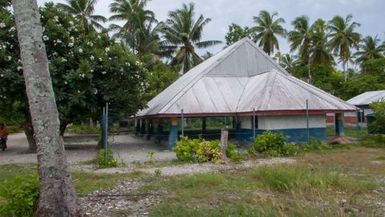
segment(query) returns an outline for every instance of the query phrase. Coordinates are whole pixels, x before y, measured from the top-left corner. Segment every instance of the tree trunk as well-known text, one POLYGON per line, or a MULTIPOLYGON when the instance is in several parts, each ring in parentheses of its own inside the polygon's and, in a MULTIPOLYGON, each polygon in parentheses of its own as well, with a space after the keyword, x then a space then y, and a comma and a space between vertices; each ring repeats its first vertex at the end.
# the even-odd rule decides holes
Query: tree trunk
MULTIPOLYGON (((23 128, 25 135, 26 135, 29 147, 29 151, 35 153, 37 150, 37 146, 36 141, 34 137, 34 133, 32 123, 31 118, 29 117, 25 123, 23 124, 23 128)), ((30 115, 28 113, 28 116, 30 116, 30 115)))
POLYGON ((64 137, 64 134, 66 129, 68 125, 68 123, 64 121, 64 122, 60 124, 60 129, 59 127, 60 132, 60 136, 63 137, 64 137))
POLYGON ((308 64, 307 68, 308 74, 308 83, 311 84, 312 82, 311 70, 311 66, 310 57, 308 57, 308 64))
POLYGON ((38 167, 40 182, 40 195, 38 207, 36 213, 36 217, 65 217, 83 216, 70 176, 67 163, 65 156, 63 141, 59 134, 59 118, 53 90, 51 78, 49 73, 47 56, 45 46, 42 40, 42 27, 40 21, 39 12, 36 0, 12 0, 16 23, 23 67, 23 72, 26 88, 34 132, 37 145, 37 151, 38 167))

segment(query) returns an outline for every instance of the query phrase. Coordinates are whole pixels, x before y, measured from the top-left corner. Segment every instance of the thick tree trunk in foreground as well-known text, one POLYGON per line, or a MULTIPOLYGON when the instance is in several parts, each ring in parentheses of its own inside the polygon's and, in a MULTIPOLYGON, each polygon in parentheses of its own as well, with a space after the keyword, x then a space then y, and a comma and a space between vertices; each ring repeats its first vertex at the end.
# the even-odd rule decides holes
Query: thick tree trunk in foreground
POLYGON ((52 217, 61 216, 66 217, 83 216, 72 184, 65 156, 63 141, 59 134, 59 119, 51 79, 48 68, 48 61, 45 46, 42 40, 42 29, 36 0, 12 0, 14 10, 23 66, 24 76, 32 121, 37 147, 37 153, 40 182, 40 194, 39 203, 36 216, 41 217, 49 216, 52 217))

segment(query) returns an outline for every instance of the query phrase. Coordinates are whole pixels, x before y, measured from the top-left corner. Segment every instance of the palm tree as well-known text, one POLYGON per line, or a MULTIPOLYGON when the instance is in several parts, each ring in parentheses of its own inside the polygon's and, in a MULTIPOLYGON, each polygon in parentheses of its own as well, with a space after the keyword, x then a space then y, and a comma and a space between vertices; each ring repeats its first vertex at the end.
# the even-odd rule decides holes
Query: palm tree
MULTIPOLYGON (((150 38, 158 38, 154 25, 158 22, 155 18, 155 14, 150 10, 146 10, 145 8, 149 0, 115 0, 110 6, 111 13, 115 13, 108 20, 115 21, 124 21, 123 25, 121 26, 114 24, 110 25, 110 30, 114 31, 116 32, 115 36, 123 40, 133 51, 138 53, 141 56, 145 54, 142 48, 147 46, 150 38)), ((151 40, 150 44, 155 43, 151 40)))
POLYGON ((310 50, 313 37, 313 30, 309 24, 309 18, 306 16, 300 16, 302 17, 297 17, 292 23, 293 27, 294 25, 294 30, 290 31, 288 34, 288 38, 290 42, 291 53, 298 49, 298 54, 300 59, 303 63, 307 64, 308 68, 308 82, 311 83, 310 60, 310 50))
POLYGON ((278 17, 277 11, 271 14, 268 12, 263 10, 258 14, 260 15, 253 18, 256 26, 251 29, 256 32, 255 41, 259 42, 259 46, 262 47, 265 52, 269 55, 273 54, 275 48, 279 51, 279 44, 277 36, 285 37, 286 31, 281 24, 285 23, 285 19, 278 17))
POLYGON ((174 55, 172 62, 172 64, 182 64, 182 72, 185 73, 194 66, 200 63, 203 59, 195 52, 195 48, 206 48, 221 43, 221 41, 213 40, 201 41, 203 29, 211 20, 200 15, 196 21, 194 18, 195 14, 193 2, 189 4, 183 4, 182 8, 169 12, 169 17, 166 21, 161 23, 160 31, 163 33, 165 48, 166 51, 171 51, 174 55))
POLYGON ((339 59, 343 64, 343 69, 345 76, 345 80, 347 79, 347 75, 346 70, 348 62, 350 61, 352 56, 351 52, 351 48, 357 48, 360 41, 360 34, 357 32, 355 32, 355 28, 360 26, 360 24, 351 21, 352 19, 352 15, 348 15, 345 19, 340 16, 336 16, 330 21, 328 26, 329 34, 328 36, 329 40, 329 45, 333 52, 338 55, 339 59))
POLYGON ((13 0, 12 3, 16 22, 17 34, 19 44, 26 90, 29 104, 29 109, 33 124, 34 134, 38 147, 38 166, 40 185, 39 198, 39 202, 34 215, 38 217, 47 216, 84 216, 72 182, 65 154, 64 144, 59 132, 60 125, 58 109, 55 101, 55 97, 49 70, 48 61, 45 45, 42 39, 43 33, 38 6, 36 0, 24 0, 26 1, 13 0))
POLYGON ((95 28, 102 30, 105 28, 99 23, 102 22, 106 22, 107 20, 106 18, 100 15, 94 15, 94 8, 97 1, 98 0, 66 0, 67 4, 65 4, 59 3, 58 6, 64 11, 77 17, 81 22, 86 30, 88 31, 95 28))
POLYGON ((284 54, 283 56, 282 54, 279 60, 279 63, 281 67, 282 67, 290 73, 293 74, 295 73, 295 69, 297 65, 298 65, 300 61, 293 56, 289 54, 284 54))
POLYGON ((362 41, 359 46, 359 52, 358 50, 355 54, 356 58, 357 56, 356 61, 357 63, 361 63, 370 60, 384 57, 383 53, 385 52, 385 44, 380 44, 379 45, 380 41, 377 36, 374 37, 370 36, 366 36, 362 41))
POLYGON ((309 61, 313 64, 319 64, 330 65, 334 64, 334 59, 329 49, 328 44, 328 38, 326 33, 326 29, 327 27, 325 21, 321 19, 317 19, 311 27, 312 31, 313 31, 312 40, 310 51, 310 59, 309 61))

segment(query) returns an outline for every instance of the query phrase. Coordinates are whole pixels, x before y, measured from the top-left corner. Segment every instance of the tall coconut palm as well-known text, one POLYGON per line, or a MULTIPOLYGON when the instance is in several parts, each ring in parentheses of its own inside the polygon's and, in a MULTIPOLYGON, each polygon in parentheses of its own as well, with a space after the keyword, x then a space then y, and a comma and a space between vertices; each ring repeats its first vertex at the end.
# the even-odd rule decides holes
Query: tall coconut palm
POLYGON ((288 38, 290 42, 290 46, 291 52, 298 50, 298 55, 300 59, 303 63, 307 64, 308 68, 308 82, 311 83, 310 60, 310 51, 312 43, 313 35, 313 30, 310 25, 309 22, 309 18, 306 16, 300 16, 302 17, 297 17, 292 23, 293 27, 294 25, 294 30, 290 31, 288 34, 288 38))
POLYGON ((97 0, 66 0, 67 4, 65 4, 59 3, 58 6, 63 10, 70 14, 71 14, 77 17, 82 23, 86 30, 97 29, 103 30, 105 28, 99 23, 102 22, 106 22, 107 20, 106 18, 100 15, 94 15, 95 5, 97 2, 97 0))
POLYGON ((169 18, 165 22, 161 24, 160 30, 163 34, 164 40, 166 50, 170 51, 174 54, 172 62, 174 64, 182 64, 182 72, 185 73, 194 66, 198 64, 202 61, 202 58, 196 53, 195 48, 206 48, 221 43, 221 41, 213 40, 202 41, 202 34, 204 27, 212 20, 209 18, 205 18, 201 14, 196 21, 195 18, 195 8, 193 3, 188 4, 183 4, 182 8, 169 12, 169 18))
POLYGON ((377 36, 374 37, 370 36, 366 36, 362 41, 359 46, 359 52, 358 50, 355 54, 356 60, 357 63, 361 63, 370 60, 379 58, 384 57, 385 48, 385 44, 380 44, 380 41, 377 36))
POLYGON ((321 19, 317 19, 311 27, 313 32, 312 39, 312 44, 310 50, 310 62, 313 64, 319 64, 330 65, 334 64, 334 59, 328 46, 328 39, 326 31, 327 26, 326 25, 325 21, 321 19))
POLYGON ((155 18, 155 14, 150 10, 145 9, 145 8, 149 0, 114 0, 114 2, 110 4, 110 9, 113 14, 108 20, 115 21, 123 21, 123 25, 121 26, 114 24, 110 25, 110 30, 114 31, 117 33, 114 35, 120 38, 131 48, 140 55, 145 55, 139 47, 145 47, 148 43, 148 39, 156 35, 153 29, 153 25, 157 23, 157 21, 155 18))
POLYGON ((340 16, 336 16, 330 21, 328 25, 329 35, 328 34, 329 41, 329 45, 333 52, 338 56, 340 60, 343 64, 343 69, 345 76, 345 80, 347 79, 347 75, 346 70, 348 62, 350 61, 352 56, 351 49, 353 48, 357 48, 360 41, 360 34, 354 30, 361 25, 355 22, 352 22, 352 15, 348 15, 345 19, 340 16))
POLYGON ((259 42, 259 46, 262 47, 265 52, 269 55, 273 54, 275 49, 279 50, 279 44, 277 36, 286 37, 286 31, 282 25, 285 21, 284 19, 279 17, 277 11, 271 14, 268 12, 263 10, 258 14, 260 15, 253 18, 256 26, 251 29, 256 32, 255 41, 259 42))
MULTIPOLYGON (((40 185, 39 200, 38 206, 34 216, 40 217, 51 216, 60 216, 77 217, 84 216, 72 182, 65 154, 64 144, 59 132, 60 125, 59 118, 52 82, 49 71, 47 54, 44 43, 42 39, 43 34, 37 2, 36 0, 12 0, 18 36, 21 58, 23 66, 23 72, 30 113, 32 120, 34 134, 38 147, 38 151, 37 155, 40 185)), ((32 206, 34 201, 30 201, 32 206)))

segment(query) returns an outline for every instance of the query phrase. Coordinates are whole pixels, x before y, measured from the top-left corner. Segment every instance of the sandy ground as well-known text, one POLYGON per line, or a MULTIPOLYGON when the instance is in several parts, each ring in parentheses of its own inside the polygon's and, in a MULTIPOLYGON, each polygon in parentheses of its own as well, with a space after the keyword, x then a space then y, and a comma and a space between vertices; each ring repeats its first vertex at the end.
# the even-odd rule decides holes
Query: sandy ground
MULTIPOLYGON (((129 135, 117 135, 115 136, 111 136, 109 140, 112 148, 119 159, 126 164, 130 164, 134 162, 144 162, 150 160, 148 154, 149 152, 154 151, 155 153, 152 160, 169 160, 176 159, 175 153, 155 144, 151 141, 148 141, 142 138, 129 135)), ((97 156, 96 141, 96 137, 82 136, 73 136, 69 135, 65 137, 65 140, 66 155, 68 160, 71 165, 75 165, 81 162, 92 160, 97 156)), ((36 163, 37 159, 36 154, 28 153, 28 144, 24 133, 9 135, 8 144, 8 149, 4 152, 0 151, 0 165, 9 164, 15 164, 36 163)))

